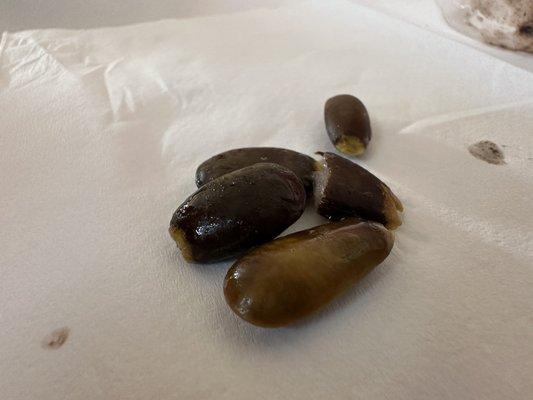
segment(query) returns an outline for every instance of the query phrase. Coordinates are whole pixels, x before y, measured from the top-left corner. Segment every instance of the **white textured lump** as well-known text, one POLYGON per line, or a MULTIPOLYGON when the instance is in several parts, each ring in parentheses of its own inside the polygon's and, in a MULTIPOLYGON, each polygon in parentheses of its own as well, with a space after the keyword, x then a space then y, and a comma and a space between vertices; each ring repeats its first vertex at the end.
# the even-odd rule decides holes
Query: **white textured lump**
POLYGON ((479 31, 485 41, 489 43, 512 49, 533 52, 533 0, 465 0, 463 8, 468 12, 468 23, 479 31))

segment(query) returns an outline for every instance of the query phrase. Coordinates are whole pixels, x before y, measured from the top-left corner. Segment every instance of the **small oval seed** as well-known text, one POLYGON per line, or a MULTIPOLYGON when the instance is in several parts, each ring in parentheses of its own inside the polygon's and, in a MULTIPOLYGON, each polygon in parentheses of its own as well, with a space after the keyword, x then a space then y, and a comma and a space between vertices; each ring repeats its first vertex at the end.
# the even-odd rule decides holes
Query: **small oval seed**
POLYGON ((323 155, 323 161, 317 163, 317 170, 315 174, 315 204, 318 213, 323 216, 332 220, 338 220, 345 217, 358 217, 382 223, 389 229, 394 229, 401 225, 401 219, 398 212, 404 210, 400 201, 393 193, 388 186, 375 176, 361 166, 333 153, 318 153, 323 155))
POLYGON ((169 231, 187 261, 204 262, 218 261, 238 254, 252 247, 273 239, 299 218, 305 208, 305 191, 301 181, 295 174, 286 168, 276 164, 260 163, 230 173, 208 182, 187 199, 175 212, 171 221, 169 231))
POLYGON ((224 283, 224 293, 226 301, 230 307, 239 317, 255 325, 266 327, 277 327, 287 325, 316 311, 326 305, 353 285, 387 257, 391 250, 394 242, 394 235, 380 224, 352 218, 341 222, 330 223, 282 237, 255 249, 246 254, 234 263, 227 274, 224 283))
POLYGON ((196 175, 196 184, 199 187, 216 178, 225 174, 254 164, 263 162, 279 164, 291 170, 302 180, 308 194, 312 194, 313 174, 315 160, 313 158, 301 153, 283 148, 263 147, 250 147, 230 150, 214 156, 205 161, 197 168, 196 175))
POLYGON ((338 150, 344 153, 355 156, 360 155, 365 151, 371 139, 371 128, 369 116, 366 108, 362 102, 357 98, 351 95, 344 94, 335 96, 327 100, 324 111, 326 128, 329 138, 338 150))

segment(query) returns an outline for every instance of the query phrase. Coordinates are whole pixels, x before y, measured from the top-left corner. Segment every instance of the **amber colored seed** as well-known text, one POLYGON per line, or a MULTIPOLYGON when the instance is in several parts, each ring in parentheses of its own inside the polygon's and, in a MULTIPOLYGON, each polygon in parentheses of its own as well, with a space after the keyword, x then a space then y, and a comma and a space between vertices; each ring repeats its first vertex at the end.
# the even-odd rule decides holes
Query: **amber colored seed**
POLYGON ((394 243, 394 237, 391 232, 378 223, 352 218, 339 222, 330 223, 282 237, 255 249, 246 254, 236 261, 227 273, 224 283, 224 293, 226 301, 232 310, 241 318, 255 325, 266 327, 277 327, 286 325, 314 313, 351 287, 388 256, 394 243))

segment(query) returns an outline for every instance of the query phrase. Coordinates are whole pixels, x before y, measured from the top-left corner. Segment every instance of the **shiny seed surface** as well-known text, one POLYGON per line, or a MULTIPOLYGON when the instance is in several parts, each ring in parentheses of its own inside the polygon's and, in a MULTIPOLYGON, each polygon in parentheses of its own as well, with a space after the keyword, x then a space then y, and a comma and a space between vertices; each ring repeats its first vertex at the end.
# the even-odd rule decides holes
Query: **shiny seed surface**
POLYGON ((339 151, 353 156, 361 155, 366 149, 369 144, 372 135, 370 121, 367 109, 359 99, 351 95, 344 94, 335 96, 327 100, 324 113, 326 130, 331 141, 339 151))
POLYGON ((291 170, 276 164, 260 163, 224 175, 205 184, 179 206, 173 215, 170 225, 169 232, 178 245, 185 259, 192 262, 212 262, 222 260, 239 254, 252 247, 273 239, 299 218, 305 207, 305 191, 301 181, 291 170))
POLYGON ((402 221, 399 212, 403 211, 403 207, 400 201, 385 183, 365 169, 352 161, 333 153, 321 153, 324 159, 317 163, 317 170, 315 174, 315 202, 317 213, 331 220, 339 220, 346 217, 358 217, 382 223, 389 229, 394 229, 401 225, 402 221))
POLYGON ((263 147, 252 147, 229 150, 214 156, 205 161, 197 168, 196 175, 196 184, 199 187, 216 178, 225 174, 254 164, 263 162, 279 164, 293 171, 302 181, 308 193, 312 194, 313 173, 315 160, 313 158, 301 153, 283 148, 263 147))
POLYGON ((391 251, 394 241, 394 235, 380 224, 353 218, 344 221, 326 224, 276 239, 249 252, 236 261, 227 273, 224 283, 224 293, 226 301, 232 310, 241 318, 252 324, 265 327, 277 327, 290 324, 315 312, 346 291, 386 258, 391 251))

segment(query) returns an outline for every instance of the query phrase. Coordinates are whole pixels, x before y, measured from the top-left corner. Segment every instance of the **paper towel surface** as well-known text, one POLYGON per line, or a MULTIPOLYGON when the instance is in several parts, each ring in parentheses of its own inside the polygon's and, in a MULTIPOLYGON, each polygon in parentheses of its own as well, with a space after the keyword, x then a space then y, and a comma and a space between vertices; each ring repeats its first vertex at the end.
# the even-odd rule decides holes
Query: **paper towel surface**
MULTIPOLYGON (((46 30, 3 34, 0 45, 0 184, 0 304, 0 384, 5 399, 429 399, 526 399, 532 391, 533 357, 533 216, 533 76, 530 72, 432 32, 355 3, 337 0, 304 2, 275 9, 84 31, 46 30), (322 118, 324 100, 337 93, 355 93, 368 107, 375 135, 362 164, 389 184, 405 204, 405 214, 391 256, 353 290, 319 314, 294 326, 273 330, 257 328, 237 319, 223 302, 222 281, 230 262, 208 265, 185 264, 166 231, 172 212, 194 189, 194 170, 201 161, 223 150, 246 146, 281 146, 311 154, 317 150, 332 150, 322 118), (469 155, 468 145, 488 139, 504 147, 506 165, 491 165, 469 155), (52 349, 42 340, 62 326, 70 332, 63 346, 52 349)), ((324 222, 310 210, 290 231, 324 222)))

